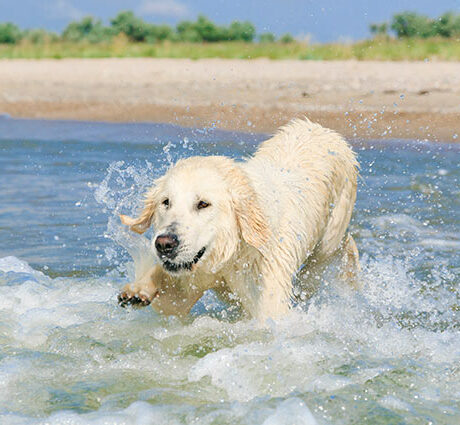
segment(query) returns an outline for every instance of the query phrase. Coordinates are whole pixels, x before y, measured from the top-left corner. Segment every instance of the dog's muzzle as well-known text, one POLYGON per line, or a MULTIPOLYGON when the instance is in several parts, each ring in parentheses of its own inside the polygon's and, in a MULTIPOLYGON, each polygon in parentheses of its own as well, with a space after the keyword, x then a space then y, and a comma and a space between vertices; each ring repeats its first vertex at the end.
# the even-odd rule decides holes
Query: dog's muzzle
POLYGON ((157 251, 160 258, 163 259, 174 259, 177 254, 177 249, 179 245, 179 241, 178 236, 172 233, 163 234, 158 236, 155 241, 155 247, 157 251))
POLYGON ((163 260, 163 265, 166 270, 170 272, 178 272, 182 270, 192 271, 194 265, 201 259, 204 254, 206 250, 206 247, 202 247, 195 256, 192 261, 189 262, 175 263, 167 259, 163 260))

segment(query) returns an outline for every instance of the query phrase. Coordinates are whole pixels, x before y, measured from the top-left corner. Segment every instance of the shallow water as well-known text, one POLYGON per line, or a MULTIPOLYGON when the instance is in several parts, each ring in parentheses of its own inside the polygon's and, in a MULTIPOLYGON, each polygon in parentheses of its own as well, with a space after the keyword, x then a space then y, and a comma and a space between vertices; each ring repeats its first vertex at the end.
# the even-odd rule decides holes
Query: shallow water
POLYGON ((282 424, 460 424, 460 342, 459 327, 460 224, 459 145, 398 141, 355 143, 362 169, 357 204, 351 227, 361 253, 364 289, 352 294, 333 281, 323 287, 304 311, 295 311, 285 319, 260 330, 251 322, 224 319, 223 306, 208 292, 186 323, 158 316, 150 309, 120 309, 115 301, 117 292, 133 273, 132 260, 125 250, 139 241, 121 229, 115 214, 132 212, 138 206, 142 190, 176 158, 197 154, 224 154, 239 158, 252 152, 264 136, 182 129, 172 126, 144 124, 126 125, 31 121, 0 119, 0 423, 10 424, 282 424))

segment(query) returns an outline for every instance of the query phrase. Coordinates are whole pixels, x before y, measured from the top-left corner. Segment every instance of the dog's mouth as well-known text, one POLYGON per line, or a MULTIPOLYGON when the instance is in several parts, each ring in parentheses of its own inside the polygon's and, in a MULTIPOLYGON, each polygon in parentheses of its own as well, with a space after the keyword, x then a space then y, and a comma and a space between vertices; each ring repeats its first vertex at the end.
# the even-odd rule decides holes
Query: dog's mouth
POLYGON ((195 256, 192 261, 187 262, 177 263, 171 261, 167 259, 163 260, 163 265, 166 270, 170 272, 178 272, 182 270, 191 271, 193 270, 193 266, 198 263, 198 262, 202 257, 206 251, 206 247, 202 247, 195 256))

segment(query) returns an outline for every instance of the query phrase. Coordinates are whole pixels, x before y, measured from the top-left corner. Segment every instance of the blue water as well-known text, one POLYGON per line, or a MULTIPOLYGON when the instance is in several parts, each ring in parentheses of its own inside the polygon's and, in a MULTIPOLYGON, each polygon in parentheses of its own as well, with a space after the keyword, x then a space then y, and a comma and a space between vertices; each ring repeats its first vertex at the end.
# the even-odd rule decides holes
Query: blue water
POLYGON ((361 165, 358 199, 350 228, 359 247, 363 268, 364 290, 357 294, 343 294, 339 288, 327 287, 314 297, 307 312, 293 314, 270 329, 260 330, 251 322, 230 323, 205 313, 216 302, 210 293, 194 317, 184 323, 160 317, 150 310, 121 310, 116 303, 116 292, 129 277, 131 259, 119 242, 117 212, 130 213, 138 207, 143 190, 174 161, 185 156, 219 154, 240 158, 252 153, 265 136, 150 124, 114 124, 0 119, 0 423, 248 423, 421 424, 460 424, 460 337, 459 333, 460 219, 460 145, 397 140, 352 142, 361 165))
POLYGON ((239 134, 214 130, 191 130, 164 124, 114 124, 94 123, 78 124, 71 122, 0 119, 0 167, 1 171, 0 190, 0 204, 2 208, 0 219, 0 256, 15 255, 42 271, 46 267, 49 275, 81 274, 86 275, 102 274, 115 265, 104 259, 104 249, 112 244, 104 238, 108 212, 95 200, 94 193, 95 189, 105 176, 109 165, 122 160, 125 168, 130 165, 142 170, 148 161, 156 168, 144 185, 160 174, 170 162, 186 155, 197 154, 219 154, 239 157, 253 150, 264 136, 239 134), (56 256, 57 249, 61 255, 56 256))

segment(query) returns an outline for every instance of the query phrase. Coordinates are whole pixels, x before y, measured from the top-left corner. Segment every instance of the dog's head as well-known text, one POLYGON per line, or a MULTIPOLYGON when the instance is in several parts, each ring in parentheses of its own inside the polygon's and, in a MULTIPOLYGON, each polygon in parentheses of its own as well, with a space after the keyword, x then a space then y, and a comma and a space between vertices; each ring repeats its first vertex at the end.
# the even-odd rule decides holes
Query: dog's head
POLYGON ((150 190, 146 193, 144 209, 136 219, 121 215, 122 222, 138 233, 143 233, 153 224, 155 232, 152 242, 152 247, 167 272, 174 274, 191 272, 199 268, 206 272, 216 272, 234 255, 241 241, 259 250, 266 244, 269 238, 269 230, 266 219, 260 207, 257 195, 243 170, 230 159, 223 157, 193 157, 180 161, 163 176, 158 179, 150 190))

